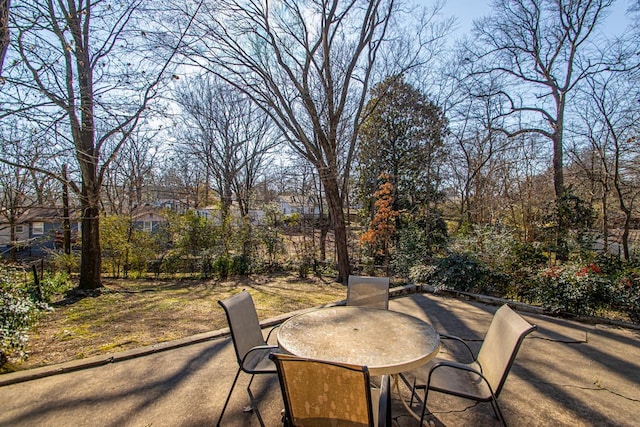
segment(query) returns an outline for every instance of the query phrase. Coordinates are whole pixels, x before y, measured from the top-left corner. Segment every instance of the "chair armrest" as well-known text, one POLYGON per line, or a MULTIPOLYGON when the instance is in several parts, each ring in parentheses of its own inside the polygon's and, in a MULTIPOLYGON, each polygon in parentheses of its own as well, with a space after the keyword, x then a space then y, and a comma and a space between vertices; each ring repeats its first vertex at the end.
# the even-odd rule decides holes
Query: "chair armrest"
POLYGON ((268 343, 270 337, 274 330, 276 330, 279 326, 280 328, 280 324, 275 324, 277 325, 272 326, 268 333, 266 338, 265 341, 266 342, 268 343))
POLYGON ((472 361, 475 361, 476 358, 473 352, 468 344, 461 338, 453 335, 443 334, 439 334, 441 339, 448 339, 453 340, 460 343, 464 345, 464 346, 467 350, 470 356, 472 361))
POLYGON ((390 375, 384 375, 381 380, 380 389, 379 403, 378 410, 378 427, 387 427, 387 419, 391 408, 389 407, 390 395, 391 391, 390 386, 390 375))
POLYGON ((261 350, 269 349, 273 349, 275 350, 280 348, 276 345, 260 345, 258 346, 252 347, 244 356, 241 361, 240 366, 244 366, 245 362, 250 355, 255 352, 261 350))
POLYGON ((473 373, 479 376, 487 385, 492 395, 495 399, 495 395, 490 383, 485 377, 482 372, 467 365, 461 363, 449 361, 440 361, 432 366, 429 372, 426 389, 430 389, 431 378, 434 371, 439 368, 443 367, 447 367, 455 369, 459 369, 473 373))
POLYGON ((466 364, 458 362, 446 360, 441 360, 434 364, 429 371, 429 376, 435 370, 442 367, 446 367, 458 369, 463 370, 477 374, 482 376, 482 372, 469 366, 466 364))

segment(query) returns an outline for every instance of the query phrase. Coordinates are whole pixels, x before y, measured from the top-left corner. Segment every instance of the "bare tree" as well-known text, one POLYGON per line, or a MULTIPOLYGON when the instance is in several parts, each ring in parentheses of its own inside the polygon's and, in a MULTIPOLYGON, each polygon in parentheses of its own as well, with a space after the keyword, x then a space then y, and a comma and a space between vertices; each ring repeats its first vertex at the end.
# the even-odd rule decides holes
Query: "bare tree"
POLYGON ((483 204, 483 200, 488 202, 496 188, 496 176, 492 176, 500 163, 500 157, 510 146, 510 140, 496 130, 504 121, 499 117, 503 107, 498 99, 490 97, 473 97, 472 92, 494 91, 496 82, 491 81, 485 82, 482 78, 464 79, 459 76, 452 76, 457 81, 458 87, 468 95, 461 99, 456 99, 454 104, 449 107, 448 112, 451 122, 451 131, 447 139, 449 146, 449 174, 456 183, 454 187, 459 194, 459 222, 478 223, 488 222, 488 206, 483 204))
POLYGON ((270 157, 271 149, 276 147, 279 143, 279 135, 275 134, 269 117, 261 114, 255 122, 248 120, 255 115, 253 114, 243 117, 245 136, 250 136, 240 148, 240 153, 239 157, 241 166, 233 180, 232 187, 239 205, 240 213, 243 217, 247 217, 252 206, 254 199, 255 188, 259 179, 264 173, 265 164, 270 157))
MULTIPOLYGON (((23 0, 13 4, 10 16, 10 25, 14 31, 8 56, 12 64, 4 69, 6 81, 2 96, 3 102, 0 116, 17 115, 37 123, 38 131, 47 134, 55 133, 62 149, 73 150, 79 167, 81 183, 71 182, 71 187, 79 196, 82 214, 82 254, 79 287, 83 289, 101 288, 101 255, 99 237, 99 223, 101 188, 106 170, 139 122, 144 112, 157 94, 159 84, 169 63, 167 58, 158 63, 141 49, 146 36, 142 0, 127 2, 92 2, 88 0, 45 1, 23 0)), ((45 172, 62 180, 57 170, 45 172)))
POLYGON ((177 88, 175 97, 183 112, 178 131, 182 136, 177 148, 184 152, 204 161, 208 172, 212 178, 214 189, 220 196, 223 218, 227 218, 235 194, 242 216, 248 215, 251 193, 266 156, 279 141, 272 131, 272 123, 269 117, 265 114, 243 94, 225 82, 208 76, 192 76, 182 85, 177 88))
MULTIPOLYGON (((28 170, 20 167, 15 167, 5 163, 0 163, 0 186, 2 189, 0 196, 0 213, 5 223, 9 230, 10 250, 10 259, 16 261, 16 246, 17 238, 15 230, 21 218, 34 201, 31 178, 28 170)), ((22 153, 6 153, 7 146, 3 144, 3 151, 2 155, 14 159, 18 162, 22 160, 22 153)))
POLYGON ((602 186, 603 232, 605 241, 608 236, 608 221, 607 200, 612 189, 623 218, 622 224, 623 228, 621 239, 624 260, 630 260, 629 235, 635 204, 640 193, 640 184, 638 172, 638 159, 640 159, 640 110, 637 106, 637 88, 629 74, 604 73, 597 76, 590 77, 583 93, 583 109, 582 118, 584 131, 578 134, 588 143, 586 152, 595 157, 596 166, 591 165, 588 159, 577 155, 575 159, 582 169, 591 173, 590 178, 598 181, 602 186))
POLYGON ((52 178, 34 171, 48 162, 45 146, 41 144, 27 143, 22 143, 23 139, 29 140, 32 134, 18 125, 15 121, 11 121, 12 126, 0 130, 0 157, 5 159, 9 162, 0 162, 0 216, 9 229, 10 251, 11 260, 16 260, 16 248, 17 236, 14 228, 21 223, 24 216, 30 209, 43 206, 54 201, 48 183, 52 178))
POLYGON ((493 196, 496 203, 505 209, 494 216, 499 220, 517 227, 521 241, 532 241, 539 237, 539 224, 543 222, 543 215, 546 206, 554 204, 554 197, 550 170, 543 165, 549 164, 550 154, 547 150, 540 150, 540 136, 536 134, 524 134, 510 140, 509 149, 504 151, 500 157, 499 177, 500 181, 499 192, 493 196))
MULTIPOLYGON (((319 172, 333 223, 336 243, 339 281, 346 281, 350 268, 344 210, 344 196, 362 110, 375 65, 380 62, 381 49, 392 39, 388 37, 389 27, 398 6, 394 0, 353 1, 293 1, 241 1, 226 0, 203 3, 192 37, 186 44, 184 54, 191 64, 201 66, 244 92, 273 119, 293 149, 312 163, 319 172)), ((418 36, 418 47, 404 45, 404 49, 389 50, 398 69, 414 65, 426 41, 418 36)), ((411 31, 405 24, 404 31, 411 31)))
POLYGON ((504 87, 480 95, 502 97, 509 104, 509 110, 503 114, 515 119, 501 130, 510 136, 532 132, 542 135, 552 141, 555 197, 559 200, 564 190, 563 159, 563 140, 569 96, 582 80, 611 66, 599 57, 588 58, 589 41, 594 38, 595 30, 602 23, 613 0, 580 1, 576 0, 494 0, 494 14, 474 23, 474 39, 466 45, 466 54, 472 74, 484 74, 496 79, 504 79, 504 87))
POLYGON ((158 183, 156 187, 156 199, 161 202, 179 203, 174 208, 179 211, 191 209, 197 209, 208 204, 209 179, 205 164, 202 160, 189 155, 185 155, 184 151, 179 147, 174 146, 171 152, 167 154, 161 163, 162 166, 159 172, 158 183))
POLYGON ((130 214, 133 208, 151 200, 149 192, 153 180, 159 147, 157 140, 158 132, 138 129, 132 133, 124 146, 112 162, 105 175, 103 182, 106 201, 105 210, 115 214, 130 214))

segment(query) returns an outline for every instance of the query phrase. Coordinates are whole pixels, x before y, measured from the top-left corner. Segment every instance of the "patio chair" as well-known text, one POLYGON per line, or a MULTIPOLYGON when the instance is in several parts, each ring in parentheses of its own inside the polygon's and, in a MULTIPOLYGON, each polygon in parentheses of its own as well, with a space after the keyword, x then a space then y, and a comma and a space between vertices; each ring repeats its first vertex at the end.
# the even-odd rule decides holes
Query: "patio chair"
POLYGON ((389 277, 380 277, 358 276, 350 275, 348 280, 347 299, 346 305, 351 306, 363 306, 384 309, 388 309, 389 295, 389 277))
POLYGON ((424 389, 425 393, 420 426, 424 420, 429 392, 434 391, 482 402, 491 402, 496 417, 506 426, 505 421, 497 400, 503 387, 521 344, 527 335, 536 329, 536 325, 531 325, 505 304, 496 311, 476 358, 468 345, 460 338, 453 336, 441 334, 441 338, 452 339, 463 344, 473 360, 469 363, 463 363, 437 358, 415 371, 415 377, 412 393, 412 401, 417 389, 424 389))
POLYGON ((276 363, 285 409, 283 421, 285 427, 313 427, 346 426, 356 427, 365 426, 385 426, 390 419, 389 406, 389 376, 383 376, 380 388, 375 390, 371 386, 369 373, 366 366, 362 366, 322 361, 275 353, 269 357, 276 363))
POLYGON ((241 371, 251 375, 247 390, 253 408, 261 425, 264 426, 261 416, 256 405, 255 399, 250 388, 255 375, 262 374, 276 374, 275 364, 269 359, 269 354, 277 350, 278 346, 266 345, 273 328, 269 333, 266 340, 263 337, 252 297, 249 293, 244 290, 228 299, 217 302, 224 308, 231 334, 238 364, 238 369, 217 422, 217 426, 219 426, 241 371))

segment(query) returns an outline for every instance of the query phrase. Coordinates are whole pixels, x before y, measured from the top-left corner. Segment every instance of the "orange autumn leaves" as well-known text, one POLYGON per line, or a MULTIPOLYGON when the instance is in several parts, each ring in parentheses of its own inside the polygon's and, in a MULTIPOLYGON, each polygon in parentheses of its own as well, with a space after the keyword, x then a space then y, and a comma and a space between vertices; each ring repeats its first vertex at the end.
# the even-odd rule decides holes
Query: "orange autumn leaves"
POLYGON ((394 192, 394 187, 388 174, 382 174, 379 179, 383 181, 374 195, 375 200, 374 205, 374 216, 367 231, 360 236, 360 243, 370 249, 373 254, 378 255, 388 255, 389 248, 396 230, 395 223, 400 212, 393 210, 394 192))

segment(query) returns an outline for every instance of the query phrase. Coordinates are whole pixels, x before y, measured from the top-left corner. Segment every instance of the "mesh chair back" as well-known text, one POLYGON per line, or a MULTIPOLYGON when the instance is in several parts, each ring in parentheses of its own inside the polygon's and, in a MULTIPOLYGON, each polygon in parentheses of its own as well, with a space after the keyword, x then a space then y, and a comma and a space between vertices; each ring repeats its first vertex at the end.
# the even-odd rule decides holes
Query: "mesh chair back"
POLYGON ((389 293, 389 285, 390 281, 388 277, 379 277, 357 276, 350 275, 348 280, 347 301, 347 305, 352 306, 364 306, 384 309, 388 309, 389 293))
POLYGON ((482 371, 492 388, 497 398, 504 384, 522 342, 526 336, 536 328, 513 311, 506 303, 496 311, 478 354, 477 359, 482 367, 482 371))
POLYGON ((243 291, 225 300, 217 302, 224 308, 230 330, 238 363, 241 364, 243 358, 251 348, 262 345, 266 345, 260 326, 252 297, 248 292, 243 290, 243 291))
POLYGON ((362 366, 335 363, 306 359, 283 354, 271 354, 276 365, 280 381, 286 413, 289 418, 289 425, 298 427, 349 426, 373 426, 374 421, 371 401, 370 380, 367 368, 362 366))

